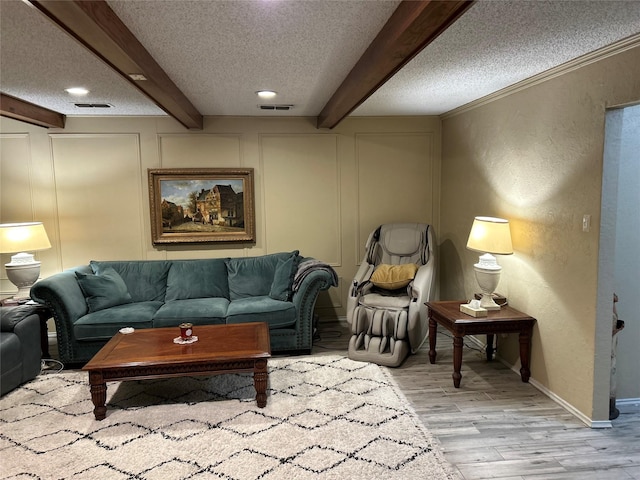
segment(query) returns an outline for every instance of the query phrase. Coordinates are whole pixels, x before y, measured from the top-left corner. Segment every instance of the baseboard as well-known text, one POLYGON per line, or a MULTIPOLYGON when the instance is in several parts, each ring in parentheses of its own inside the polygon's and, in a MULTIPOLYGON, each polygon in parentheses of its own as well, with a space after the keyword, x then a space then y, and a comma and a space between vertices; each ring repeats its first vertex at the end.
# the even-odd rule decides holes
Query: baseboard
POLYGON ((587 425, 589 426, 593 429, 597 429, 612 428, 613 426, 611 422, 611 421, 606 420, 608 421, 591 421, 591 423, 587 425))
POLYGON ((616 401, 616 405, 621 406, 630 406, 628 405, 635 406, 640 405, 640 398, 634 398, 618 399, 617 397, 616 401))
POLYGON ((533 385, 537 389, 547 396, 566 410, 584 423, 589 427, 593 429, 612 428, 612 424, 610 420, 600 421, 595 421, 590 418, 560 397, 548 389, 543 385, 530 377, 529 383, 533 385))
MULTIPOLYGON (((566 410, 580 420, 587 426, 593 429, 612 428, 613 426, 610 420, 602 421, 595 421, 590 418, 543 385, 532 378, 530 378, 528 383, 566 410)), ((496 359, 520 376, 519 368, 510 364, 500 357, 496 357, 496 359)))

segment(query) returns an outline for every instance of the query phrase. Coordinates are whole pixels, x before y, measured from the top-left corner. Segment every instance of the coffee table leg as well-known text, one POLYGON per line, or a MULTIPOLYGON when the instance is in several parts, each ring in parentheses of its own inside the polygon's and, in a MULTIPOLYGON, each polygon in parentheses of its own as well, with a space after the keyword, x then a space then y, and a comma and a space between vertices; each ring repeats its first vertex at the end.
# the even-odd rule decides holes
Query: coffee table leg
POLYGON ((106 383, 101 372, 90 372, 89 377, 90 389, 92 401, 94 405, 94 414, 96 420, 103 420, 106 416, 106 383))
POLYGON ((254 368, 254 385, 256 392, 256 398, 257 404, 259 408, 265 408, 267 401, 266 390, 268 375, 267 364, 267 360, 263 359, 255 361, 254 368))
POLYGON ((454 372, 452 376, 454 383, 454 388, 459 388, 462 376, 461 373, 462 358, 463 348, 463 336, 454 336, 453 340, 454 350, 454 372))

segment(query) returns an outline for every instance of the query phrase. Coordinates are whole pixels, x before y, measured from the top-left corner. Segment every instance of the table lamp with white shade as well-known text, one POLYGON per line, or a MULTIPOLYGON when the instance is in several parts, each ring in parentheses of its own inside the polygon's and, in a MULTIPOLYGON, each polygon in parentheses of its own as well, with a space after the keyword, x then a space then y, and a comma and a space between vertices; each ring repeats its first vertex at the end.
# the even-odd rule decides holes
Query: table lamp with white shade
POLYGON ((500 306, 493 300, 493 294, 499 282, 502 267, 498 263, 494 255, 498 254, 503 255, 512 254, 513 250, 508 220, 494 217, 477 216, 474 220, 469 236, 467 244, 468 249, 482 253, 478 263, 474 265, 475 276, 482 292, 482 297, 480 301, 480 307, 489 310, 499 310, 500 306))
POLYGON ((39 279, 41 262, 35 260, 32 253, 25 253, 52 248, 42 222, 31 222, 29 223, 18 223, 0 224, 0 253, 16 253, 10 258, 12 262, 5 264, 7 278, 19 289, 12 299, 17 300, 29 299, 30 287, 39 279))

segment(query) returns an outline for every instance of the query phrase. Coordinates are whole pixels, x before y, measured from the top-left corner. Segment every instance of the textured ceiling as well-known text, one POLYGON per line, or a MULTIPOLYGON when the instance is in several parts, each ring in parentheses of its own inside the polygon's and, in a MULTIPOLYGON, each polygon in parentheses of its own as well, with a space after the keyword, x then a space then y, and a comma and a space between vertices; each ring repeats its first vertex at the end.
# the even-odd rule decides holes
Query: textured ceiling
MULTIPOLYGON (((271 88, 280 94, 270 103, 293 104, 294 109, 276 115, 316 116, 397 6, 399 1, 369 0, 265 0, 219 1, 111 0, 107 2, 203 115, 271 115, 275 112, 259 110, 255 90, 271 88)), ((640 34, 640 0, 612 1, 502 1, 481 0, 358 108, 352 115, 431 115, 443 113, 629 36, 640 34)), ((35 10, 19 0, 0 0, 0 88, 2 92, 68 115, 164 115, 150 100, 35 10), (75 101, 113 104, 109 110, 81 110, 74 106, 75 101), (63 92, 68 86, 84 86, 92 92, 79 100, 63 92)))
POLYGON ((640 1, 627 0, 623 1, 481 1, 473 6, 455 23, 355 111, 353 115, 437 115, 448 111, 620 40, 640 33, 640 1))

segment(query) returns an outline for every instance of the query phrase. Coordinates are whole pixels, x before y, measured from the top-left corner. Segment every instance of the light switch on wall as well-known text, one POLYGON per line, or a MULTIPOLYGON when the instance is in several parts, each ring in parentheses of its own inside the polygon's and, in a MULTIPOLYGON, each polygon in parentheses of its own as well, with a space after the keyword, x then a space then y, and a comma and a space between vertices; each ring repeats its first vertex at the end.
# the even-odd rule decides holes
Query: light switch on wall
POLYGON ((582 227, 583 232, 589 232, 590 230, 591 219, 591 215, 585 214, 584 216, 583 214, 582 227))

